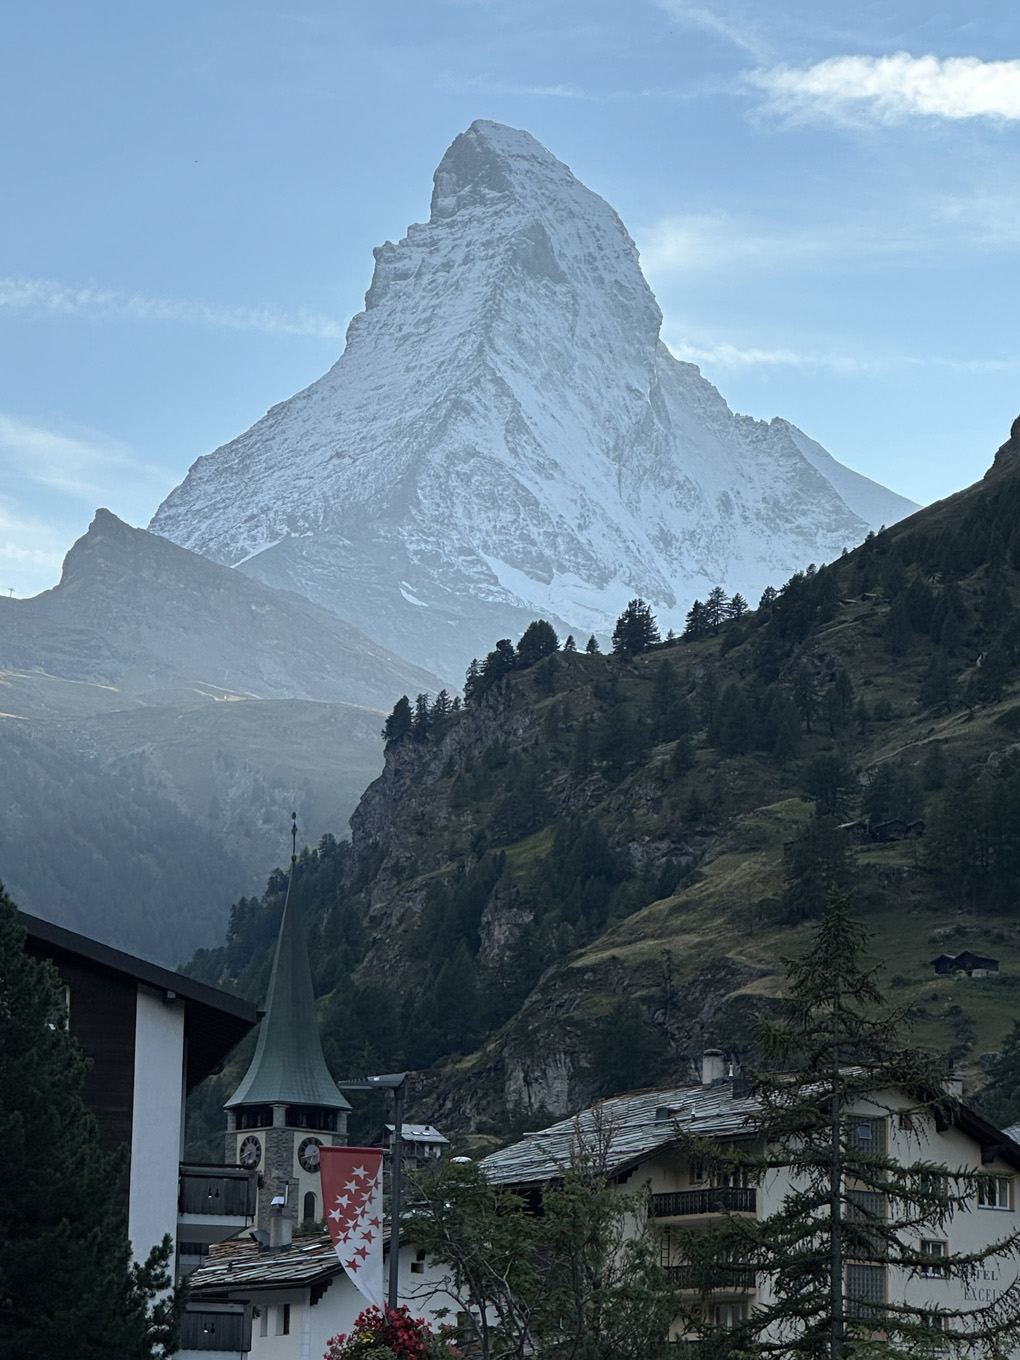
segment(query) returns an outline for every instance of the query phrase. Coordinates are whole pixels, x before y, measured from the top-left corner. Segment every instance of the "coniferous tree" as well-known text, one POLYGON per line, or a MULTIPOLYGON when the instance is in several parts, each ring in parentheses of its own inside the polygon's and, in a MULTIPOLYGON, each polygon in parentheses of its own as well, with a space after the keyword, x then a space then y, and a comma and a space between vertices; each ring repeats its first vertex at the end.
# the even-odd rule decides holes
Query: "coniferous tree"
POLYGON ((711 630, 707 608, 704 602, 696 599, 693 603, 685 618, 685 627, 682 636, 686 641, 695 641, 708 635, 711 630))
POLYGON ((814 678, 809 669, 802 665, 798 670, 794 678, 792 693, 792 698, 805 725, 805 730, 809 735, 812 731, 812 720, 817 711, 817 692, 814 678))
POLYGON ((585 652, 590 655, 599 654, 601 650, 600 646, 594 634, 591 634, 585 647, 585 652))
POLYGON ((856 784, 854 771, 843 757, 836 752, 817 756, 805 766, 802 776, 804 790, 815 802, 817 815, 821 818, 843 816, 848 812, 856 784))
POLYGON ((624 657, 635 656, 647 650, 659 641, 659 631, 651 609, 643 599, 635 598, 629 602, 626 608, 617 620, 612 637, 614 654, 624 657))
POLYGON ((1005 1129, 1020 1121, 1020 1021, 1014 1019, 1011 1031, 1006 1037, 988 1070, 985 1088, 973 1102, 982 1115, 998 1128, 1005 1129))
POLYGON ((726 612, 728 600, 724 590, 721 586, 715 586, 709 593, 704 605, 705 615, 705 621, 711 633, 717 633, 723 621, 727 616, 726 612))
POLYGON ((522 667, 530 666, 558 650, 558 638, 556 632, 546 620, 535 620, 527 627, 518 644, 516 654, 517 664, 522 667))
POLYGON ((783 900, 785 919, 790 923, 816 919, 823 913, 829 892, 835 886, 842 889, 849 887, 852 873, 845 836, 830 818, 811 818, 801 835, 785 849, 785 867, 786 885, 783 900))
POLYGON ((387 744, 398 740, 411 730, 413 722, 412 713, 408 697, 404 694, 396 703, 392 711, 386 720, 382 733, 384 740, 387 744))
POLYGON ((418 741, 422 741, 426 739, 431 726, 431 716, 428 693, 419 693, 416 697, 415 707, 413 715, 411 729, 413 737, 418 741))
MULTIPOLYGON (((968 1212, 989 1178, 979 1171, 937 1163, 923 1155, 933 1134, 953 1124, 957 1102, 945 1092, 943 1062, 904 1044, 910 1015, 888 1007, 864 958, 868 932, 853 918, 848 897, 833 892, 808 953, 785 961, 790 989, 776 1020, 761 1025, 758 1042, 767 1068, 754 1073, 756 1146, 746 1153, 705 1148, 718 1183, 752 1185, 784 1179, 787 1189, 772 1212, 758 1219, 733 1217, 716 1228, 684 1234, 681 1245, 704 1292, 724 1287, 736 1269, 756 1272, 758 1296, 752 1313, 729 1330, 699 1324, 700 1333, 727 1355, 835 1360, 868 1357, 904 1360, 917 1355, 997 1356, 1009 1352, 1020 1334, 1020 1280, 1009 1286, 991 1303, 967 1301, 966 1291, 911 1289, 909 1282, 933 1273, 924 1238, 942 1239, 953 1216, 968 1212)), ((1020 1235, 1008 1234, 998 1241, 938 1256, 938 1279, 968 1282, 983 1264, 1020 1254, 1020 1235)))
MULTIPOLYGON (((123 1157, 101 1152, 96 1119, 81 1098, 88 1063, 68 1032, 63 985, 55 970, 25 954, 25 932, 6 893, 0 887, 0 1141, 4 1170, 0 1183, 0 1335, 4 1360, 148 1360, 174 1350, 175 1330, 173 1295, 156 1304, 155 1297, 171 1283, 165 1269, 174 1245, 168 1236, 143 1264, 134 1266, 122 1214, 113 1207, 119 1179, 125 1172, 123 1157)), ((137 1243, 139 1255, 150 1244, 137 1243)))
POLYGON ((469 703, 481 693, 481 669, 478 661, 475 657, 469 664, 466 674, 464 688, 464 697, 465 703, 469 703))
POLYGON ((676 671, 671 662, 666 659, 656 670, 653 681, 651 703, 652 737, 657 742, 671 741, 690 731, 694 724, 694 716, 690 705, 680 687, 676 671))

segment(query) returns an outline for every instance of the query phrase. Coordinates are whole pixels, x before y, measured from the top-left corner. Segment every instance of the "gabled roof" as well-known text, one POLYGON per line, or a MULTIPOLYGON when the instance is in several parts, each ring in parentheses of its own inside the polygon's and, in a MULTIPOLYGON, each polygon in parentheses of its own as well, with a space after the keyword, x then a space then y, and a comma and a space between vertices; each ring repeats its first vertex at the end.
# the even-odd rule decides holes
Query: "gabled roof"
POLYGON ((257 1023, 258 1012, 251 1002, 26 913, 18 911, 18 919, 27 931, 26 950, 35 957, 49 959, 59 969, 63 961, 84 964, 96 972, 134 981, 180 1000, 184 1004, 187 1072, 187 1086, 189 1090, 220 1066, 228 1054, 257 1023))
POLYGON ((350 1110, 350 1105, 337 1087, 325 1063, 316 1014, 308 954, 297 901, 293 895, 294 859, 266 1001, 266 1012, 260 1028, 256 1049, 247 1073, 224 1108, 243 1105, 290 1104, 322 1107, 335 1110, 350 1110))
POLYGON ((622 1174, 658 1150, 675 1143, 677 1124, 695 1136, 736 1138, 753 1135, 757 1104, 752 1096, 733 1096, 730 1081, 710 1086, 691 1086, 639 1092, 614 1097, 540 1132, 526 1134, 522 1141, 482 1159, 481 1168, 491 1183, 509 1185, 536 1185, 563 1177, 578 1153, 586 1151, 597 1158, 610 1176, 622 1174))
POLYGON ((204 1263, 189 1277, 192 1295, 217 1294, 240 1289, 251 1291, 303 1286, 329 1279, 343 1269, 328 1234, 324 1233, 296 1241, 286 1248, 263 1252, 250 1238, 213 1245, 204 1263))
MULTIPOLYGON (((343 1268, 328 1233, 324 1232, 294 1241, 285 1247, 262 1251, 249 1236, 212 1245, 204 1263, 188 1278, 192 1298, 221 1297, 228 1292, 269 1290, 324 1285, 335 1276, 344 1274, 343 1268)), ((389 1252, 390 1228, 387 1221, 383 1227, 384 1251, 389 1252)), ((402 1236, 401 1248, 408 1246, 407 1238, 402 1236)))
MULTIPOLYGON (((678 1127, 687 1135, 726 1140, 750 1137, 755 1134, 758 1105, 753 1095, 734 1095, 729 1080, 708 1086, 700 1085, 632 1093, 614 1097, 542 1131, 526 1134, 524 1139, 483 1159, 479 1166, 493 1185, 536 1186, 563 1178, 580 1151, 594 1156, 610 1177, 622 1175, 658 1151, 677 1143, 678 1127)), ((982 1159, 998 1157, 1020 1171, 1020 1144, 962 1103, 956 1107, 954 1123, 980 1146, 982 1159)))
MULTIPOLYGON (((430 1124, 410 1124, 402 1121, 401 1128, 402 1141, 410 1141, 449 1146, 449 1140, 430 1124)), ((392 1137, 394 1126, 391 1122, 383 1125, 385 1135, 392 1137)))

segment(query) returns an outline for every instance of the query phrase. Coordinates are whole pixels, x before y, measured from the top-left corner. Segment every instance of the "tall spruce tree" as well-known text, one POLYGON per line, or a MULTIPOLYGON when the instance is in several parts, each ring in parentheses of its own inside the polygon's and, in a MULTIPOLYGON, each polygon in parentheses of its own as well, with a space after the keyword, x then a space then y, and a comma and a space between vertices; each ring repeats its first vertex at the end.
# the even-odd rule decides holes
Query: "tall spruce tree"
POLYGON ((945 1090, 943 1063, 918 1049, 901 1047, 907 1013, 888 1008, 863 957, 868 933, 852 916, 849 898, 834 891, 807 954, 786 961, 790 991, 775 1020, 761 1025, 759 1039, 767 1070, 755 1075, 759 1114, 746 1152, 721 1151, 691 1141, 698 1154, 713 1159, 718 1184, 771 1184, 776 1209, 761 1218, 729 1218, 717 1228, 685 1233, 681 1247, 704 1294, 733 1284, 734 1272, 755 1272, 758 1297, 753 1309, 734 1329, 702 1324, 698 1330, 719 1355, 808 1357, 812 1360, 905 1360, 921 1355, 998 1357, 1009 1353, 1020 1335, 1020 1290, 1014 1282, 991 1303, 969 1303, 964 1289, 955 1294, 942 1287, 948 1281, 969 1282, 984 1265, 1020 1254, 1020 1233, 969 1250, 952 1252, 944 1241, 950 1220, 982 1200, 991 1178, 971 1169, 946 1165, 923 1156, 933 1132, 951 1127, 959 1105, 945 1090), (936 1261, 927 1248, 936 1240, 941 1248, 936 1261), (915 1156, 896 1156, 907 1145, 915 1156))
POLYGON ((172 1295, 154 1302, 170 1282, 165 1268, 173 1246, 168 1236, 142 1265, 133 1265, 123 1217, 114 1206, 119 1177, 125 1172, 122 1157, 101 1151, 96 1121, 80 1094, 88 1062, 68 1032, 63 984, 53 968, 25 954, 25 934, 12 903, 0 886, 0 1161, 0 1348, 5 1360, 149 1360, 174 1351, 175 1329, 172 1295))
POLYGON ((612 637, 614 654, 624 657, 629 657, 640 654, 659 642, 659 630, 650 606, 640 597, 631 600, 617 620, 612 637))

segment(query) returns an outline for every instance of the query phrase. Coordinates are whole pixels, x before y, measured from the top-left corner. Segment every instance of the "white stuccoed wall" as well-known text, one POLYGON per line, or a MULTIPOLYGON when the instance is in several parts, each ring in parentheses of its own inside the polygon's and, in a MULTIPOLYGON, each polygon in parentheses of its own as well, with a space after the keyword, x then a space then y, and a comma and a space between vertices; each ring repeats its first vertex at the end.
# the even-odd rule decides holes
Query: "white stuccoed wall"
POLYGON ((135 1258, 142 1261, 167 1232, 176 1239, 178 1186, 184 1088, 184 1005, 178 1001, 166 1001, 162 992, 139 985, 136 1006, 132 1137, 130 1171, 130 1204, 128 1230, 135 1258))

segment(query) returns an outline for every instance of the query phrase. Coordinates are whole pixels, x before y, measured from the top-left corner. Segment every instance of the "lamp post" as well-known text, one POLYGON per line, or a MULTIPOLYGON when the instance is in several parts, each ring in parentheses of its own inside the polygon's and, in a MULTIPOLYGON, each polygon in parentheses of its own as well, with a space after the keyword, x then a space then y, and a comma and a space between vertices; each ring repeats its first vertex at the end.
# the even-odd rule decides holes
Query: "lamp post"
POLYGON ((391 1228, 388 1288, 388 1308, 395 1312, 398 1302, 398 1281, 400 1234, 400 1204, 402 1157, 402 1126, 404 1091, 407 1072, 377 1075, 336 1084, 343 1091, 384 1089, 392 1091, 394 1104, 394 1121, 391 1142, 391 1228))

